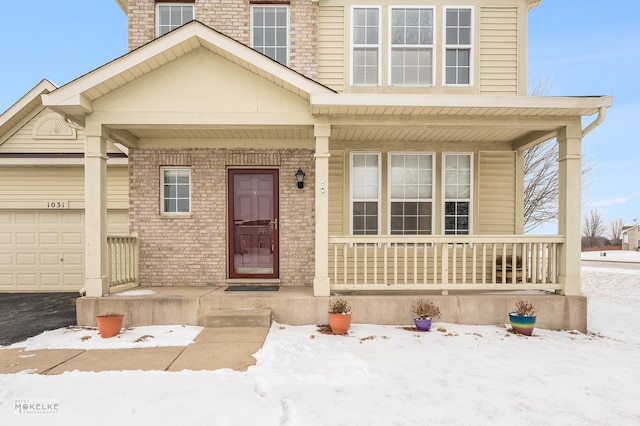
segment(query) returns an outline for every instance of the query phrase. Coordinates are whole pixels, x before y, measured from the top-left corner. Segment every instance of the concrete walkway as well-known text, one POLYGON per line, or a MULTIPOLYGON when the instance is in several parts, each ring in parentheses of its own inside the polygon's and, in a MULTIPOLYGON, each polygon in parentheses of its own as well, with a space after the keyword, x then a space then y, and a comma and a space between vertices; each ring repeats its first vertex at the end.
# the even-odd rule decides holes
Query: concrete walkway
POLYGON ((91 372, 133 370, 150 371, 213 370, 227 368, 239 371, 246 371, 248 367, 256 363, 252 355, 261 348, 268 332, 267 327, 220 327, 218 328, 204 328, 191 345, 186 346, 143 348, 104 349, 49 349, 28 351, 22 348, 0 350, 0 374, 8 374, 27 372, 49 375, 54 375, 69 371, 82 371, 91 372))

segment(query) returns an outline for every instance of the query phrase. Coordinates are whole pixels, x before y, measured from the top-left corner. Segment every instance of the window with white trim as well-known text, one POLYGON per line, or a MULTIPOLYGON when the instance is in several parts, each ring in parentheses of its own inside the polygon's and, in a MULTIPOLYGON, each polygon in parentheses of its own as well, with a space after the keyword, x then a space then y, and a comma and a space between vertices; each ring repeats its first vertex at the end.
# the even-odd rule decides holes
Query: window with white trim
POLYGON ((391 7, 390 38, 391 47, 390 64, 390 85, 433 85, 434 25, 434 8, 408 8, 391 7))
POLYGON ((191 211, 190 207, 191 189, 191 172, 190 168, 164 167, 161 170, 161 180, 162 184, 161 199, 161 210, 162 214, 189 214, 191 211))
POLYGON ((353 235, 379 235, 380 223, 380 153, 352 153, 351 160, 351 194, 352 198, 351 207, 351 226, 353 235))
POLYGON ((432 153, 389 153, 389 234, 394 235, 432 235, 433 214, 434 158, 432 153))
POLYGON ((445 32, 444 36, 445 50, 445 61, 444 59, 445 73, 444 80, 446 85, 471 85, 472 35, 472 8, 445 8, 445 32))
POLYGON ((353 85, 380 85, 381 38, 380 29, 380 7, 352 7, 352 35, 351 39, 352 43, 352 70, 351 80, 353 85))
POLYGON ((472 154, 468 153, 445 153, 443 156, 443 197, 444 219, 443 223, 445 235, 466 235, 471 233, 471 222, 472 178, 473 174, 472 165, 472 154))
POLYGON ((288 65, 289 47, 288 37, 289 29, 289 6, 257 5, 251 7, 251 38, 252 48, 260 52, 274 60, 286 66, 288 65))
POLYGON ((156 5, 156 32, 158 37, 159 37, 173 30, 194 19, 194 8, 193 4, 173 3, 162 3, 156 5))

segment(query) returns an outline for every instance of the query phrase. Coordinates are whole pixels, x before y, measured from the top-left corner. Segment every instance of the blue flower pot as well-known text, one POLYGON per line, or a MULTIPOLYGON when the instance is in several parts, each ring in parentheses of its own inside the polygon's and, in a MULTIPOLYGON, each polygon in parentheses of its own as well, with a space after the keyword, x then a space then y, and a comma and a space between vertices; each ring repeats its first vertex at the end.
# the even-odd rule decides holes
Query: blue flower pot
POLYGON ((512 312, 508 314, 513 331, 516 333, 528 336, 531 336, 536 322, 536 316, 520 316, 512 312))

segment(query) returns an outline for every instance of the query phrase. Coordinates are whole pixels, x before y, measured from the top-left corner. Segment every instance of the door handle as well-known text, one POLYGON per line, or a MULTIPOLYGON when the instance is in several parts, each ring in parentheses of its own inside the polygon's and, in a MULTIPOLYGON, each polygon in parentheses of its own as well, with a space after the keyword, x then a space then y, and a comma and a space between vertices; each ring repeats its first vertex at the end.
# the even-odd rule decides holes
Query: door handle
POLYGON ((274 226, 274 230, 278 230, 278 218, 274 218, 273 221, 272 221, 268 223, 271 223, 269 224, 274 226))

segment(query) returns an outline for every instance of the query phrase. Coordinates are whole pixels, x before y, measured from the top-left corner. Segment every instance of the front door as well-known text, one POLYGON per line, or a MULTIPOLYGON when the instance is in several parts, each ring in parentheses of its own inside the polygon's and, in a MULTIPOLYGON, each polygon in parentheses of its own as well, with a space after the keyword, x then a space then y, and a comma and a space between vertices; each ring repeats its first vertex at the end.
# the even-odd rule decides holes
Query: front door
POLYGON ((278 170, 254 170, 238 169, 229 171, 229 274, 230 278, 278 278, 279 227, 278 188, 278 170))

